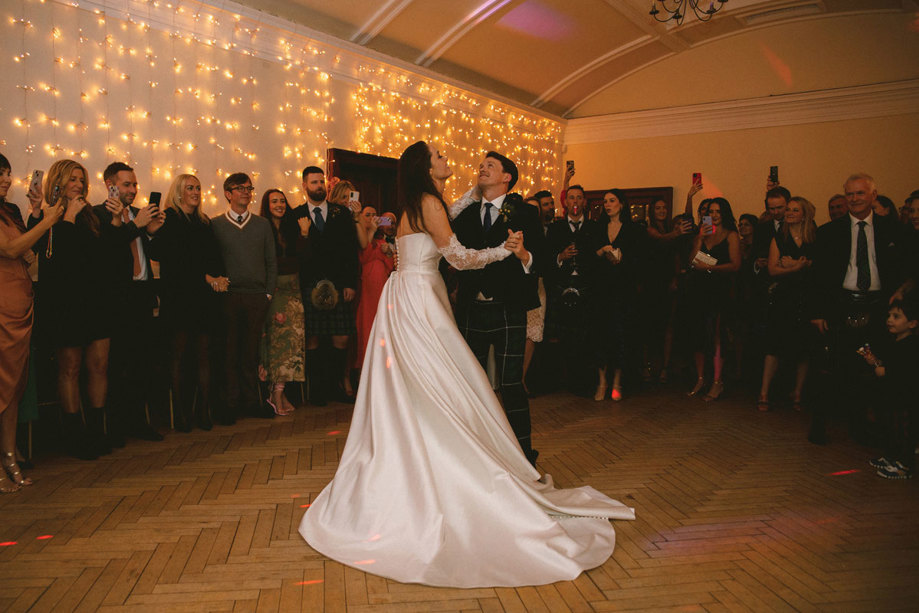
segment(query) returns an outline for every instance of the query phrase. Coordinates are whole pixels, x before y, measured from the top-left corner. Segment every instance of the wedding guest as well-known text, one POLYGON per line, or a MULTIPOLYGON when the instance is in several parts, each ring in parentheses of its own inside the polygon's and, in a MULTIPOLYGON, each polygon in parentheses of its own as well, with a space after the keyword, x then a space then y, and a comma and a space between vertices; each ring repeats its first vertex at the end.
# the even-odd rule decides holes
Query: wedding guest
POLYGON ((307 197, 306 202, 293 210, 300 227, 300 235, 297 253, 300 264, 300 281, 304 304, 306 325, 306 365, 311 403, 318 406, 326 405, 329 397, 334 394, 336 400, 351 401, 353 397, 346 394, 343 384, 343 374, 346 370, 348 337, 355 332, 355 324, 351 304, 355 297, 359 276, 359 265, 356 226, 348 209, 327 200, 324 170, 315 166, 306 166, 301 173, 303 189, 307 197), (331 346, 326 353, 320 343, 320 339, 329 339, 331 346))
POLYGON ((647 232, 649 243, 645 259, 643 281, 644 306, 647 321, 652 322, 646 332, 644 361, 649 366, 654 359, 659 364, 658 379, 661 383, 667 383, 673 342, 673 327, 676 303, 677 277, 680 268, 679 251, 681 239, 692 231, 692 221, 682 216, 670 217, 668 204, 661 199, 653 204, 647 232))
POLYGON ((248 211, 254 189, 250 178, 244 172, 230 174, 224 181, 223 188, 228 207, 225 213, 212 218, 211 223, 229 283, 229 288, 222 301, 226 331, 226 378, 227 400, 220 421, 225 424, 235 423, 237 417, 243 413, 253 417, 273 417, 273 412, 262 408, 259 404, 257 373, 259 345, 268 307, 277 287, 277 265, 274 239, 269 221, 248 211))
MULTIPOLYGON (((39 288, 36 300, 36 324, 42 341, 55 350, 58 369, 58 393, 61 406, 66 453, 80 459, 91 460, 111 451, 104 432, 104 418, 108 393, 108 358, 114 317, 109 310, 112 276, 111 245, 105 243, 110 234, 103 234, 100 220, 86 199, 88 191, 88 173, 82 165, 72 160, 57 160, 47 171, 43 190, 45 201, 50 207, 60 202, 64 209, 63 217, 54 224, 35 246, 39 256, 39 288), (80 415, 81 401, 80 374, 85 362, 86 370, 86 402, 83 406, 85 419, 80 415)), ((33 227, 41 222, 44 210, 33 206, 28 225, 33 227)), ((108 206, 119 209, 120 203, 107 201, 108 206)))
POLYGON ((879 216, 891 216, 895 219, 898 219, 899 214, 895 205, 891 199, 884 195, 878 195, 872 204, 872 208, 874 213, 879 216))
MULTIPOLYGON (((380 297, 385 283, 394 269, 393 251, 382 235, 382 229, 379 224, 382 218, 376 215, 376 209, 370 205, 363 205, 357 228, 358 240, 361 250, 359 254, 361 269, 356 314, 356 355, 353 364, 356 369, 361 369, 380 297)), ((388 225, 392 226, 392 221, 386 217, 388 225)))
POLYGON ((637 288, 637 272, 642 259, 642 228, 633 224, 630 217, 628 204, 624 191, 613 189, 604 194, 603 211, 597 223, 599 231, 592 238, 591 251, 597 258, 594 296, 590 299, 592 325, 598 377, 598 383, 594 400, 599 401, 605 398, 608 384, 607 373, 612 370, 611 394, 610 398, 617 402, 622 400, 622 376, 630 346, 628 331, 631 325, 630 316, 636 300, 637 288))
POLYGON ((703 399, 707 401, 717 400, 723 392, 723 342, 726 338, 723 315, 730 296, 735 274, 741 265, 740 242, 730 204, 725 198, 718 197, 711 200, 708 206, 708 215, 711 219, 711 225, 704 223, 694 241, 691 261, 694 272, 691 278, 687 308, 695 314, 690 319, 694 326, 694 359, 697 381, 689 395, 698 396, 705 386, 705 355, 711 355, 713 370, 713 383, 703 399), (709 258, 697 258, 698 253, 705 253, 709 258))
POLYGON ((304 352, 305 342, 304 310, 299 281, 299 263, 296 252, 299 229, 285 195, 280 189, 269 189, 262 197, 260 215, 270 221, 275 241, 278 273, 276 288, 267 312, 264 333, 261 340, 261 366, 264 370, 269 392, 268 404, 277 415, 289 415, 295 408, 284 393, 287 382, 305 382, 304 352))
POLYGON ((892 342, 885 343, 878 349, 879 357, 872 348, 866 347, 862 354, 881 384, 882 403, 878 404, 885 423, 882 446, 882 457, 868 461, 877 471, 877 475, 889 479, 902 480, 911 478, 915 467, 917 405, 915 391, 915 375, 919 366, 919 310, 915 295, 908 295, 905 300, 896 300, 890 304, 886 324, 892 342))
POLYGON ((210 345, 218 339, 214 315, 219 309, 216 292, 226 292, 229 281, 223 274, 218 248, 208 216, 203 213, 200 181, 192 174, 179 174, 173 181, 164 199, 165 223, 149 242, 151 258, 160 263, 160 291, 161 305, 159 314, 167 340, 175 430, 182 432, 190 432, 193 424, 204 431, 213 427, 210 414, 212 396, 211 392, 210 345))
MULTIPOLYGON (((526 381, 534 357, 537 344, 542 342, 544 335, 546 308, 546 293, 544 275, 540 274, 537 280, 537 292, 540 302, 539 306, 527 311, 526 339, 524 352, 523 371, 523 384, 527 394, 532 395, 526 381)), ((554 205, 551 194, 546 190, 542 190, 524 201, 536 207, 539 212, 542 230, 544 236, 554 216, 554 205)))
POLYGON ((801 197, 792 197, 788 203, 782 228, 772 241, 768 259, 768 272, 776 282, 771 291, 767 320, 768 331, 761 386, 756 407, 762 412, 770 409, 769 391, 781 358, 796 361, 796 375, 792 396, 793 407, 797 411, 802 410, 802 395, 808 371, 808 352, 810 344, 811 328, 806 310, 806 298, 813 285, 811 266, 813 262, 816 236, 815 209, 813 204, 801 197))
MULTIPOLYGON (((0 297, 0 400, 0 493, 10 493, 32 483, 31 479, 24 477, 17 462, 16 449, 16 435, 19 407, 27 382, 33 315, 33 289, 27 266, 36 258, 30 248, 58 221, 64 209, 59 203, 46 209, 43 219, 31 229, 26 229, 18 206, 6 200, 12 183, 10 161, 0 153, 0 297)), ((42 192, 40 183, 30 186, 27 196, 33 209, 41 206, 42 192)))
POLYGON ((106 240, 113 248, 107 257, 112 261, 114 276, 110 280, 114 302, 109 305, 115 317, 110 348, 109 371, 109 408, 106 418, 107 439, 113 447, 124 447, 126 435, 149 441, 160 441, 164 438, 147 421, 147 406, 152 390, 151 372, 154 366, 154 344, 150 332, 154 324, 153 312, 157 301, 152 269, 148 253, 148 241, 162 225, 164 217, 158 204, 140 208, 133 206, 139 189, 133 168, 122 162, 113 162, 103 170, 103 180, 113 202, 108 201, 93 208, 105 232, 111 235, 106 240))
POLYGON ((740 378, 746 380, 753 375, 751 364, 753 360, 749 353, 754 336, 752 332, 758 311, 755 301, 755 284, 753 238, 758 220, 756 216, 748 213, 740 216, 737 223, 741 252, 741 266, 736 277, 731 323, 733 334, 736 372, 740 378))
POLYGON ((831 221, 844 216, 847 214, 848 210, 846 197, 841 194, 835 194, 828 200, 828 210, 829 218, 831 221))

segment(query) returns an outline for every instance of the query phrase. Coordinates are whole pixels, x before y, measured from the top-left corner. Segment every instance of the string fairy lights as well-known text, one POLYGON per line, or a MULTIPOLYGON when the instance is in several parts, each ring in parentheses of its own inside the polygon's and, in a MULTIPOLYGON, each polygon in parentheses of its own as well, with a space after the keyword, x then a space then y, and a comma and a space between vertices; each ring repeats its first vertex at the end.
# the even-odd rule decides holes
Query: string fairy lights
POLYGON ((286 191, 294 204, 302 199, 299 170, 307 164, 325 165, 326 149, 334 147, 396 157, 412 142, 429 139, 448 152, 458 177, 476 168, 485 149, 498 149, 516 161, 520 170, 519 192, 526 193, 558 183, 562 126, 560 122, 367 57, 309 37, 304 28, 224 0, 219 7, 195 0, 22 0, 0 7, 0 51, 19 68, 5 73, 5 90, 21 92, 4 108, 4 151, 18 171, 12 186, 23 196, 33 168, 47 169, 54 160, 69 156, 92 166, 90 173, 101 179, 102 168, 115 159, 134 165, 143 190, 165 191, 174 176, 188 171, 198 175, 209 192, 204 202, 211 215, 223 208, 222 179, 232 171, 248 171, 260 192, 276 186, 286 191))

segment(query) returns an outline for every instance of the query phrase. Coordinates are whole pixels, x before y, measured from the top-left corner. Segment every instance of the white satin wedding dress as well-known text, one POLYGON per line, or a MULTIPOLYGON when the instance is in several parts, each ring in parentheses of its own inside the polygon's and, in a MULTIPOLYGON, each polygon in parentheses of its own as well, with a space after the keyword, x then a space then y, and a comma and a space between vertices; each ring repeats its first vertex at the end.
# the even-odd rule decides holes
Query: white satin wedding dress
MULTIPOLYGON (((612 553, 616 536, 608 518, 634 520, 634 510, 589 487, 555 489, 549 476, 543 477, 526 461, 486 375, 457 329, 437 265, 442 255, 428 234, 418 233, 398 238, 399 268, 384 286, 366 355, 349 433, 335 477, 309 507, 298 529, 312 548, 348 566, 402 582, 455 587, 486 587, 539 585, 573 578, 607 560, 612 553)), ((455 266, 476 269, 510 254, 501 247, 477 251, 463 249, 453 236, 446 259, 455 266)))

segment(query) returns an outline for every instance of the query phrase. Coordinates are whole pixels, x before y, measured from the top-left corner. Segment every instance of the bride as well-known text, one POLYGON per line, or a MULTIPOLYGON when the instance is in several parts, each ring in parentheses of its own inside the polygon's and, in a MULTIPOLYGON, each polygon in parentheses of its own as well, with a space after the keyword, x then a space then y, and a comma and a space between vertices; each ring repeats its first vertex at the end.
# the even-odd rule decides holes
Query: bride
MULTIPOLYGON (((457 269, 476 269, 509 256, 522 237, 511 234, 504 246, 480 250, 465 249, 454 236, 442 194, 445 181, 451 174, 446 157, 424 142, 416 142, 401 155, 398 173, 399 201, 403 208, 397 235, 399 265, 383 289, 366 354, 349 434, 334 478, 311 504, 298 529, 312 548, 348 566, 402 582, 465 588, 537 585, 570 579, 605 562, 612 553, 616 538, 609 519, 634 519, 634 510, 588 486, 556 490, 549 475, 543 476, 527 461, 483 370, 457 330, 438 265, 441 256, 457 269)), ((457 210, 473 202, 469 194, 454 206, 457 210)))

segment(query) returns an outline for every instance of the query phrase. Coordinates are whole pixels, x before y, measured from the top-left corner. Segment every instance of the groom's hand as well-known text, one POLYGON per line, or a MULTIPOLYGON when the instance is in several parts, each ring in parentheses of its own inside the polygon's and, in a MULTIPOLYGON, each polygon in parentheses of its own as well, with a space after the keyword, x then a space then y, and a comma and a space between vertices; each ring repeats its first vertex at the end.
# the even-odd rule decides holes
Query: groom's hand
POLYGON ((513 230, 508 229, 508 238, 504 246, 513 253, 523 264, 527 264, 530 259, 530 255, 524 246, 523 232, 521 231, 514 232, 513 230))

